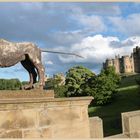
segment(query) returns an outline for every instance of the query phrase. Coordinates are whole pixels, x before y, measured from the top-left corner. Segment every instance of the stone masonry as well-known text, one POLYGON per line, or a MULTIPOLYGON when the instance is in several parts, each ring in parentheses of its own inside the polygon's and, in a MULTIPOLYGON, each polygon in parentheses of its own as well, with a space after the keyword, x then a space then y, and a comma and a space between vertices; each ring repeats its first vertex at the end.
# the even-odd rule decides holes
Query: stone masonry
POLYGON ((137 45, 137 47, 133 49, 133 53, 129 56, 130 55, 126 55, 121 57, 118 55, 117 57, 116 55, 114 59, 106 59, 106 60, 103 64, 103 68, 105 69, 110 66, 114 66, 115 68, 116 73, 120 74, 123 73, 140 73, 140 49, 137 45))
POLYGON ((89 123, 88 110, 88 106, 91 101, 94 98, 90 97, 66 98, 61 98, 45 97, 23 98, 17 98, 13 97, 15 98, 4 98, 0 99, 0 138, 90 138, 90 130, 89 123))

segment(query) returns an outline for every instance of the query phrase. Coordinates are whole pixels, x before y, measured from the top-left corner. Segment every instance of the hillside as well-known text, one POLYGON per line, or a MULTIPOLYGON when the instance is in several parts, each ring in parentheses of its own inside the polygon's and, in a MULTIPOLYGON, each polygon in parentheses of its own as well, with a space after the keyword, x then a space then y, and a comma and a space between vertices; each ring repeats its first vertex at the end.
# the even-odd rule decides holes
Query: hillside
POLYGON ((99 116, 101 119, 102 117, 104 128, 104 135, 107 136, 121 133, 122 132, 121 119, 121 114, 122 112, 126 112, 140 109, 140 89, 138 85, 136 83, 135 79, 139 77, 140 79, 140 74, 136 75, 131 75, 123 77, 121 81, 120 88, 119 87, 118 92, 116 96, 116 97, 112 103, 104 106, 93 106, 89 107, 89 115, 92 116, 99 116))
POLYGON ((124 88, 125 87, 137 85, 136 80, 136 78, 140 78, 140 74, 136 74, 134 75, 123 75, 121 79, 120 88, 124 88))

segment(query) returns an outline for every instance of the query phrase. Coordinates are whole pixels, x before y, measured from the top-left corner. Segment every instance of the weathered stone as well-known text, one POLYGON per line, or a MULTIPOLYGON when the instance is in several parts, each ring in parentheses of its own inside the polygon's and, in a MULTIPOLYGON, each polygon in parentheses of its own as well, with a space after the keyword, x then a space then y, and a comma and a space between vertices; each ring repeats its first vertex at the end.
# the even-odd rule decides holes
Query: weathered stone
POLYGON ((25 128, 30 128, 35 126, 36 118, 36 112, 33 110, 14 110, 10 111, 0 111, 0 129, 10 129, 25 128))
POLYGON ((46 138, 52 138, 52 130, 49 126, 49 128, 42 128, 42 132, 41 137, 46 138))
POLYGON ((88 105, 93 97, 80 97, 79 99, 77 98, 54 99, 52 98, 33 98, 35 99, 28 98, 28 100, 25 100, 20 98, 17 100, 13 98, 14 99, 0 99, 0 130, 1 134, 0 137, 5 136, 6 136, 7 132, 20 130, 18 131, 22 132, 22 137, 25 138, 42 138, 40 137, 47 138, 90 138, 89 119, 87 109, 88 111, 88 105), (4 110, 4 105, 6 108, 6 110, 4 110), (64 106, 63 104, 64 101, 64 106))
POLYGON ((101 119, 98 117, 91 117, 89 118, 90 124, 90 134, 91 138, 103 138, 103 128, 102 119, 101 119))
POLYGON ((0 59, 0 67, 9 67, 14 65, 20 62, 27 71, 30 77, 30 79, 29 84, 21 88, 24 89, 30 89, 34 88, 36 84, 39 85, 38 88, 43 90, 43 86, 45 85, 45 71, 43 65, 41 61, 41 51, 35 44, 28 42, 29 43, 25 42, 17 43, 12 42, 2 39, 0 39, 0 54, 1 52, 0 59), (37 76, 39 77, 38 82, 37 84, 37 76), (36 70, 37 68, 37 72, 36 70))
POLYGON ((20 130, 11 130, 9 131, 1 131, 0 134, 0 138, 22 138, 22 131, 20 130))
POLYGON ((89 122, 88 121, 78 122, 74 122, 74 121, 70 123, 58 124, 52 126, 53 130, 53 138, 90 138, 89 126, 89 122))
POLYGON ((43 97, 54 98, 54 90, 40 90, 34 89, 32 90, 1 90, 0 93, 0 99, 8 99, 15 98, 13 99, 18 98, 38 98, 43 97))
POLYGON ((66 123, 71 123, 73 121, 82 121, 81 110, 77 107, 69 107, 71 108, 67 107, 68 108, 64 107, 66 108, 60 107, 56 107, 58 108, 52 107, 54 108, 49 108, 46 110, 41 111, 39 116, 40 124, 39 122, 40 126, 41 126, 58 123, 60 124, 61 122, 61 124, 66 123))
POLYGON ((31 130, 27 130, 23 131, 23 138, 41 138, 41 130, 37 129, 29 129, 31 130))
POLYGON ((122 121, 123 133, 129 136, 129 137, 138 138, 139 138, 140 134, 139 135, 140 129, 140 110, 136 111, 129 112, 123 113, 122 114, 122 121))

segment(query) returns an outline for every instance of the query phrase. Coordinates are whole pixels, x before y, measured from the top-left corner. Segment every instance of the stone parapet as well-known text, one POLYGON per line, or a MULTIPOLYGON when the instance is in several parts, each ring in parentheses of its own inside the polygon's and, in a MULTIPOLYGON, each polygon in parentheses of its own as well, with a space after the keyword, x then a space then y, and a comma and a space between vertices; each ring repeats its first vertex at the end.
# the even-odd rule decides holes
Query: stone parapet
POLYGON ((134 111, 122 113, 122 122, 123 134, 124 134, 131 138, 140 138, 140 110, 136 111, 134 111))
POLYGON ((0 138, 90 138, 89 118, 88 115, 88 106, 93 98, 91 97, 86 97, 64 98, 59 98, 37 97, 39 98, 34 97, 34 98, 5 98, 0 99, 0 138))
POLYGON ((91 117, 89 118, 90 124, 90 134, 91 138, 103 138, 103 126, 102 119, 98 117, 91 117))

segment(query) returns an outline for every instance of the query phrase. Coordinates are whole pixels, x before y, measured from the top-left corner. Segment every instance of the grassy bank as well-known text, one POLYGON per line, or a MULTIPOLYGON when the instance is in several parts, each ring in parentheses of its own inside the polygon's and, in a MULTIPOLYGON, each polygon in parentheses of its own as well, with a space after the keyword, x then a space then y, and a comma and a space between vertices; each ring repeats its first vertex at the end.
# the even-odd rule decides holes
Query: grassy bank
MULTIPOLYGON (((107 136, 117 134, 122 132, 121 118, 121 114, 122 112, 126 112, 140 109, 140 90, 138 86, 133 79, 131 82, 127 80, 129 79, 122 79, 129 83, 124 84, 126 83, 123 80, 122 83, 121 88, 120 88, 116 97, 112 103, 108 105, 103 106, 99 106, 89 107, 89 115, 92 116, 99 116, 101 119, 102 117, 104 128, 104 135, 107 136)), ((131 79, 130 77, 129 80, 131 79)), ((133 78, 134 80, 134 77, 133 78)))
POLYGON ((125 87, 137 85, 136 80, 138 78, 140 78, 140 74, 137 74, 133 75, 128 75, 122 76, 121 85, 120 83, 120 88, 125 87))

